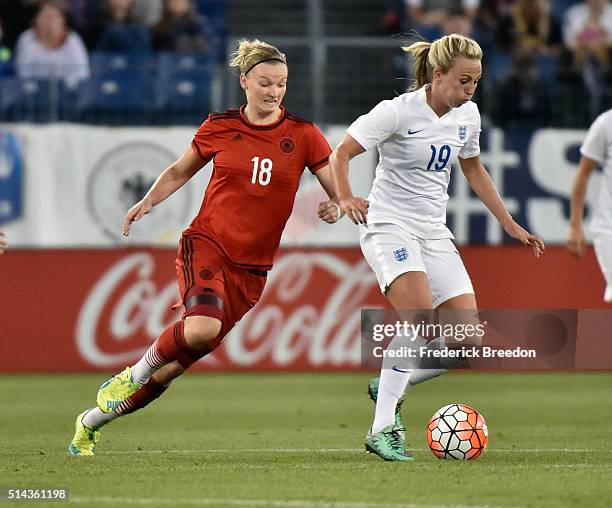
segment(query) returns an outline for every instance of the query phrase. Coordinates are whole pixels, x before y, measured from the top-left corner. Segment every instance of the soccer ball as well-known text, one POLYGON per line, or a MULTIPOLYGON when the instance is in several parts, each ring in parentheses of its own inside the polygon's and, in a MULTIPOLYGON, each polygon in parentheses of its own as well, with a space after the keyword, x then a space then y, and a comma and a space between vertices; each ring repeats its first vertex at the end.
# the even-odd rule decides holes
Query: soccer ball
POLYGON ((486 423, 481 414, 473 408, 464 404, 455 403, 444 406, 433 415, 427 427, 427 440, 433 454, 440 459, 451 458, 459 460, 474 460, 481 456, 488 442, 488 431, 486 423))

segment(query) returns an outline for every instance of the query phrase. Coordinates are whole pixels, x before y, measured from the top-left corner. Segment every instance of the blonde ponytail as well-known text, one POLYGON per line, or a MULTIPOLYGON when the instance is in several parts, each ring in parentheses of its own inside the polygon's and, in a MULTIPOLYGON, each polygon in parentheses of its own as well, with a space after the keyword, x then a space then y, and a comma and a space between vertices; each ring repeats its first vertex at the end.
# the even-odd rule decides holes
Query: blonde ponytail
POLYGON ((461 57, 472 59, 482 60, 483 55, 482 50, 478 43, 473 39, 457 34, 451 34, 438 39, 431 43, 424 41, 419 41, 401 49, 412 55, 415 60, 414 69, 415 81, 408 91, 417 90, 426 84, 432 82, 432 73, 434 68, 438 68, 445 73, 451 68, 456 58, 461 57))

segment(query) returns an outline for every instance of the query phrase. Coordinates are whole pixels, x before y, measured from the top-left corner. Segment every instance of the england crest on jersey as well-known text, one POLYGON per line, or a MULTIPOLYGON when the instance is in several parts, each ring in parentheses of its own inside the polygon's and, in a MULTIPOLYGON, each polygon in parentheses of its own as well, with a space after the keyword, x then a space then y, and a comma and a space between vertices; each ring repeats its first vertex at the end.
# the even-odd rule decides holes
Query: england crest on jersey
POLYGON ((466 141, 467 135, 467 126, 465 125, 459 125, 458 128, 458 136, 460 141, 462 142, 466 141))
POLYGON ((408 252, 405 246, 400 248, 395 250, 393 250, 396 261, 401 262, 406 261, 408 258, 408 252))

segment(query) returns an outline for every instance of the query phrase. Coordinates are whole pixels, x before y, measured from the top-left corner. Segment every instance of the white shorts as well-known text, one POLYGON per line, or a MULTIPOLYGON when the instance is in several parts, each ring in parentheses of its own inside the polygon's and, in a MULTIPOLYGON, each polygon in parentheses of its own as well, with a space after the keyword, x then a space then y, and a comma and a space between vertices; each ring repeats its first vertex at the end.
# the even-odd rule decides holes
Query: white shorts
POLYGON ((473 286, 457 249, 450 239, 439 239, 431 240, 421 239, 394 224, 368 224, 361 227, 360 242, 364 257, 375 272, 381 291, 385 294, 391 283, 401 274, 414 271, 426 272, 434 308, 453 297, 463 294, 474 294, 473 286))
POLYGON ((594 245, 595 251, 600 267, 605 279, 606 287, 604 294, 604 302, 612 302, 612 235, 603 235, 599 234, 594 237, 594 245))

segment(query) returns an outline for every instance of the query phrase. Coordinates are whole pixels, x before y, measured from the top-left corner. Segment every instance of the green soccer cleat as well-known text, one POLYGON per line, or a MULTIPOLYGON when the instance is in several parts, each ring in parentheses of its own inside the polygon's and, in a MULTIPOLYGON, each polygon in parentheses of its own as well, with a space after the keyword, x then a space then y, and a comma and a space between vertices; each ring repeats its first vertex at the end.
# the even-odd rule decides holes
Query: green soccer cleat
POLYGON ((374 454, 387 461, 411 461, 415 458, 404 449, 404 441, 399 432, 399 430, 395 425, 390 425, 376 433, 371 433, 371 428, 366 436, 365 441, 365 448, 368 453, 374 454))
POLYGON ((75 434, 68 448, 68 454, 76 456, 78 455, 83 456, 93 456, 94 452, 95 446, 100 437, 100 432, 86 427, 82 422, 83 416, 90 410, 87 410, 77 416, 75 427, 75 434))
POLYGON ((122 372, 114 376, 100 386, 97 396, 97 404, 101 411, 108 413, 112 411, 121 403, 127 399, 141 387, 132 381, 131 367, 127 367, 122 372))
MULTIPOLYGON (((405 435, 405 428, 401 420, 401 407, 404 401, 403 397, 398 400, 395 411, 395 426, 399 431, 403 439, 405 435)), ((372 401, 376 404, 377 398, 380 378, 378 377, 372 379, 369 383, 368 388, 368 393, 372 401)))

